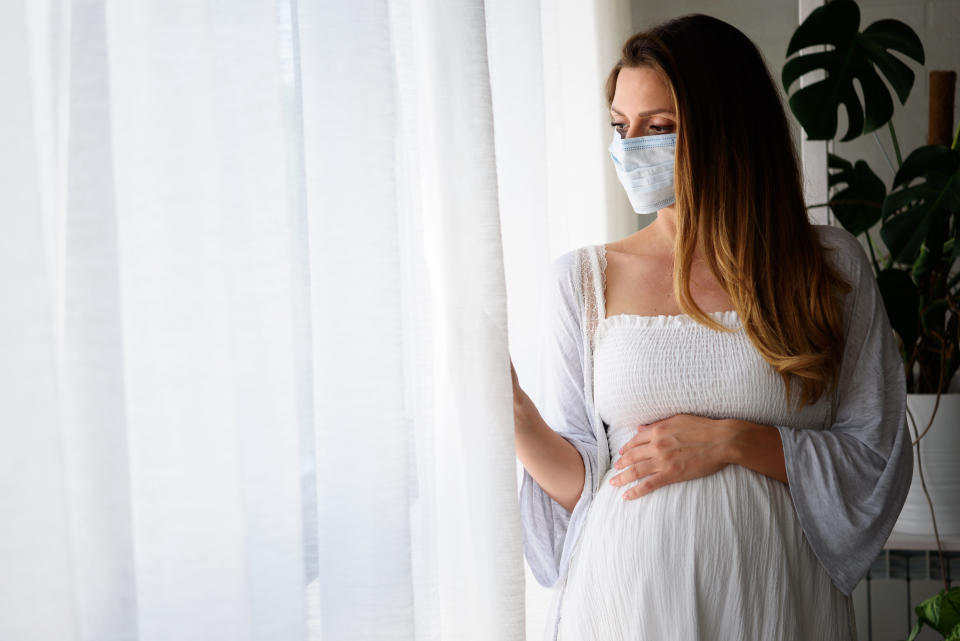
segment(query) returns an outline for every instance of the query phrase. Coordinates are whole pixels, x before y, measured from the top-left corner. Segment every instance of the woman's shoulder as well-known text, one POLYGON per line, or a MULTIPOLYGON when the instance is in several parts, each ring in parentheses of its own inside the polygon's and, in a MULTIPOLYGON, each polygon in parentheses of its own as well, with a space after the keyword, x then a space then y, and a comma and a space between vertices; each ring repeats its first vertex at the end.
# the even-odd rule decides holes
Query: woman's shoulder
POLYGON ((582 253, 590 246, 585 246, 567 250, 551 259, 544 274, 544 284, 549 286, 555 299, 559 296, 568 306, 574 299, 578 290, 577 283, 581 277, 582 253))
POLYGON ((556 273, 570 272, 579 266, 581 253, 590 248, 590 246, 582 246, 568 250, 553 258, 551 268, 556 273))
POLYGON ((813 224, 814 229, 820 244, 826 251, 827 256, 840 271, 856 279, 864 267, 870 267, 864 248, 858 239, 843 227, 824 224, 813 224))
POLYGON ((584 245, 565 251, 551 260, 550 270, 553 280, 562 283, 571 284, 578 279, 582 282, 586 269, 594 262, 589 260, 589 256, 595 256, 599 259, 603 249, 603 245, 584 245))
POLYGON ((603 269, 602 264, 603 245, 584 245, 565 251, 551 260, 549 271, 549 277, 554 299, 558 304, 562 304, 568 313, 572 314, 583 311, 588 302, 598 296, 599 280, 602 276, 603 269))
POLYGON ((813 224, 811 225, 817 234, 822 244, 833 246, 849 245, 851 242, 859 244, 855 236, 841 226, 826 224, 813 224))

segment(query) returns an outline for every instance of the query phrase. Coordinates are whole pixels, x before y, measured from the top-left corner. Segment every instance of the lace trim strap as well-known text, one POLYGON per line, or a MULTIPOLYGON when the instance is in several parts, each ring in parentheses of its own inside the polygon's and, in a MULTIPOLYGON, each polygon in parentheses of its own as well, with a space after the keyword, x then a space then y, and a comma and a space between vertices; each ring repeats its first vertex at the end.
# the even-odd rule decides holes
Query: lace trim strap
POLYGON ((584 310, 586 333, 590 355, 592 355, 599 320, 604 314, 605 280, 605 263, 606 263, 603 244, 583 247, 580 261, 581 273, 581 289, 584 299, 584 310))

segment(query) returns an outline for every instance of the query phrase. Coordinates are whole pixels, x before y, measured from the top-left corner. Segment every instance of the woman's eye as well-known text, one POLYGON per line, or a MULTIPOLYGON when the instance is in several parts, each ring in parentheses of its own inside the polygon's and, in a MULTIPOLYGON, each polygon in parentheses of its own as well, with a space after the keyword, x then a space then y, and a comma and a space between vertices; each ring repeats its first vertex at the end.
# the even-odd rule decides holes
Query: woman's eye
MULTIPOLYGON (((671 125, 660 126, 654 125, 650 125, 650 129, 653 130, 658 134, 664 133, 670 129, 671 125)), ((610 122, 611 126, 619 132, 623 133, 623 129, 621 129, 627 125, 621 123, 610 122)))

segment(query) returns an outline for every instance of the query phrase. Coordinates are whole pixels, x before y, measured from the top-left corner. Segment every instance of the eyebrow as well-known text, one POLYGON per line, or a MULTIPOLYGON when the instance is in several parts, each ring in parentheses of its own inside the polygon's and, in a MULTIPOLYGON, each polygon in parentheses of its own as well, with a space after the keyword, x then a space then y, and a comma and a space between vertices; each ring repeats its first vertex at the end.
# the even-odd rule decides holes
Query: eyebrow
MULTIPOLYGON (((635 115, 639 117, 643 117, 660 113, 666 113, 673 114, 674 112, 670 109, 662 108, 641 112, 635 115)), ((624 116, 625 114, 611 107, 610 111, 618 115, 624 116)))

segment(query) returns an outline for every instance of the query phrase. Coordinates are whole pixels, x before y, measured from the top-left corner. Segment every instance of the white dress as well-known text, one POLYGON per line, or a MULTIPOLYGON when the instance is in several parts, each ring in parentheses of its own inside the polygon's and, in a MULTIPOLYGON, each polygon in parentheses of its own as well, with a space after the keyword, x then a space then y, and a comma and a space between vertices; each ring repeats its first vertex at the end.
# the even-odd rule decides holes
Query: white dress
MULTIPOLYGON (((621 314, 599 320, 594 361, 596 405, 607 431, 611 462, 590 505, 578 544, 573 552, 559 614, 558 641, 657 640, 789 640, 852 641, 857 639, 851 597, 843 594, 831 581, 806 539, 786 484, 734 463, 709 476, 663 486, 642 497, 623 501, 620 496, 640 481, 614 487, 607 481, 623 471, 611 466, 620 456, 618 449, 636 434, 636 426, 683 412, 715 418, 739 418, 760 423, 813 427, 823 423, 830 408, 827 398, 792 415, 786 408, 782 380, 751 344, 742 328, 734 333, 719 333, 686 316, 644 316, 621 314)), ((735 310, 709 314, 727 327, 740 328, 735 310)))

